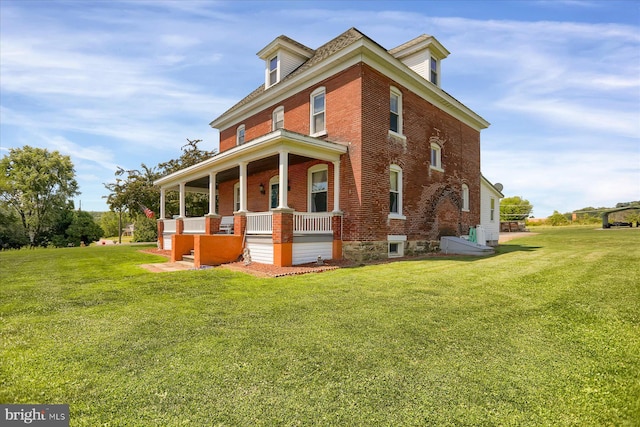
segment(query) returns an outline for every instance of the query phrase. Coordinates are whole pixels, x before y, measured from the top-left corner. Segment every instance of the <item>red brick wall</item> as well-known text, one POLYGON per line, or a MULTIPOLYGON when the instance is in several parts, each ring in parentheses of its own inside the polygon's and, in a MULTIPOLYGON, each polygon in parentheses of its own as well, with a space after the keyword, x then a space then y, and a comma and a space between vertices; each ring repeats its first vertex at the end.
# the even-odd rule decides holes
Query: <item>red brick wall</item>
MULTIPOLYGON (((271 113, 281 104, 285 111, 285 129, 304 134, 309 134, 309 98, 312 91, 321 86, 326 87, 326 118, 327 140, 348 145, 350 151, 341 158, 341 181, 342 187, 340 207, 343 212, 343 241, 385 241, 388 234, 407 235, 409 240, 435 239, 442 233, 466 233, 469 227, 480 222, 480 156, 479 133, 363 63, 358 64, 277 104, 271 105, 259 113, 244 120, 246 140, 254 139, 271 131, 271 113), (403 210, 406 220, 389 220, 389 167, 393 163, 403 169, 403 210), (389 97, 391 84, 403 93, 403 131, 407 142, 389 136, 389 97), (444 173, 430 169, 430 138, 436 138, 442 145, 442 161, 444 173), (469 186, 470 212, 461 212, 461 186, 464 182, 469 186)), ((299 211, 307 211, 307 172, 309 167, 320 162, 311 159, 308 163, 289 166, 289 207, 299 211)), ((274 170, 248 176, 248 210, 263 211, 269 208, 269 179, 279 172, 274 170), (266 194, 261 196, 258 186, 264 183, 266 194)), ((219 214, 230 215, 233 210, 233 182, 229 181, 219 184, 219 214)), ((221 131, 221 151, 235 147, 236 125, 221 131)), ((333 165, 329 163, 329 210, 333 210, 333 165)))

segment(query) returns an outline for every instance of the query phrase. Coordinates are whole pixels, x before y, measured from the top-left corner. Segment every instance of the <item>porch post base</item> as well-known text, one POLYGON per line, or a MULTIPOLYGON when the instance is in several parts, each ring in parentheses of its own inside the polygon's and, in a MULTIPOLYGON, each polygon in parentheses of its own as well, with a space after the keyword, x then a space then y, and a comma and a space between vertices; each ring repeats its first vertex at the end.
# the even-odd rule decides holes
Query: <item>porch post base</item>
POLYGON ((211 235, 216 234, 220 227, 221 216, 216 214, 206 214, 205 217, 205 235, 211 235))
POLYGON ((288 267, 292 266, 292 243, 274 243, 273 248, 274 265, 280 267, 288 267))

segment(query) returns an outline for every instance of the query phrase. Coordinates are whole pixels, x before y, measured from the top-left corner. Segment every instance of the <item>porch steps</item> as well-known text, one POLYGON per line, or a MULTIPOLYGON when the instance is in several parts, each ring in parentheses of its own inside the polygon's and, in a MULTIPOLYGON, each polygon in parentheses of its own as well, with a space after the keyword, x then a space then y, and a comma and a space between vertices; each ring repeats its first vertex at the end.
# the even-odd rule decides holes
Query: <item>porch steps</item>
POLYGON ((191 249, 190 254, 187 254, 183 255, 182 260, 182 261, 191 263, 192 265, 195 261, 194 252, 194 250, 192 250, 191 249))

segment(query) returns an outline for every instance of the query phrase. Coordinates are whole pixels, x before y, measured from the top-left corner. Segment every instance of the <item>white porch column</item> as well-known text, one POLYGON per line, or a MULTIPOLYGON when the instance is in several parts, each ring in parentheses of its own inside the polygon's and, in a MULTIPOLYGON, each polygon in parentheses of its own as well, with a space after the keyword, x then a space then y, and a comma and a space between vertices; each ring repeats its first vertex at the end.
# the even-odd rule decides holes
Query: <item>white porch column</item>
POLYGON ((334 172, 333 191, 334 189, 334 207, 333 212, 340 212, 339 200, 340 198, 340 160, 333 162, 334 172))
POLYGON ((159 219, 165 219, 165 191, 167 191, 163 188, 161 188, 160 191, 160 208, 159 219))
POLYGON ((216 205, 215 201, 216 197, 216 172, 211 172, 209 175, 209 215, 215 215, 217 214, 215 206, 216 205))
POLYGON ((181 182, 179 185, 179 217, 181 218, 185 218, 186 214, 185 200, 186 186, 186 182, 181 182))
POLYGON ((240 212, 247 212, 247 162, 239 162, 239 177, 240 199, 240 212))
POLYGON ((281 150, 279 153, 279 209, 288 209, 288 152, 285 150, 281 150))

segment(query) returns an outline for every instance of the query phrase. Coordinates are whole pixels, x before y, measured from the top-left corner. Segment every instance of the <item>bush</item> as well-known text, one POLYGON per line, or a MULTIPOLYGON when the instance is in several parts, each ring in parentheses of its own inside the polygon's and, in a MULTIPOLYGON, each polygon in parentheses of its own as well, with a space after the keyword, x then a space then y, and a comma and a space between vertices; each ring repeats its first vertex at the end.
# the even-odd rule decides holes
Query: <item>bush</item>
POLYGON ((141 215, 136 218, 132 242, 153 242, 157 241, 157 224, 155 219, 150 219, 143 215, 141 215))

